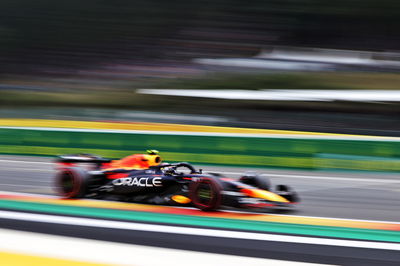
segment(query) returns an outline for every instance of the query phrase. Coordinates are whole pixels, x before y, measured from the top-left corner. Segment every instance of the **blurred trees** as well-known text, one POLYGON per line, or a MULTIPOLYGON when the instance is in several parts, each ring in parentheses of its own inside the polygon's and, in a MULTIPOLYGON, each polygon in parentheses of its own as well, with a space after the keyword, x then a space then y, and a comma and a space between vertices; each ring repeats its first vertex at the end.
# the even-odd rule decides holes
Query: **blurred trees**
POLYGON ((250 55, 256 53, 261 47, 269 45, 284 45, 352 49, 381 50, 398 50, 400 21, 400 2, 393 0, 338 0, 334 1, 308 0, 200 0, 196 1, 174 0, 84 0, 55 1, 47 0, 1 0, 0 5, 0 71, 24 71, 29 68, 61 66, 67 68, 82 67, 86 65, 128 60, 171 59, 182 59, 200 56, 227 56, 250 55))

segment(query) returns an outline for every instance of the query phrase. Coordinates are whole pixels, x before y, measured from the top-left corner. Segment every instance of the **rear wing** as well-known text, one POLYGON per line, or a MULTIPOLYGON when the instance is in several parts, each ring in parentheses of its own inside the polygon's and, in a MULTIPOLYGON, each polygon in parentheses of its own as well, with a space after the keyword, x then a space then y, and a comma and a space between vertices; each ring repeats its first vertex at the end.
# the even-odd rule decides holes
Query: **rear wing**
POLYGON ((66 163, 70 164, 77 163, 89 163, 98 164, 109 163, 113 160, 106 158, 104 158, 100 156, 89 154, 71 154, 67 155, 64 155, 58 156, 55 160, 56 163, 66 163))

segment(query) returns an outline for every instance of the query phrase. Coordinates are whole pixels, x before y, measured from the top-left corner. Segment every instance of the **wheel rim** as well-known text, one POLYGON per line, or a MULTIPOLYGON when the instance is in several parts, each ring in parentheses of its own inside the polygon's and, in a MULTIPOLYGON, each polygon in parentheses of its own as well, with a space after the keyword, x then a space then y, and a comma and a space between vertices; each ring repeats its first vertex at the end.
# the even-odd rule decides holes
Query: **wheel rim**
POLYGON ((62 196, 69 197, 73 196, 76 190, 76 181, 72 173, 68 171, 63 171, 59 176, 58 182, 59 190, 59 191, 62 196))
POLYGON ((74 187, 74 180, 72 176, 69 172, 63 172, 65 173, 61 174, 60 181, 60 187, 63 194, 69 194, 73 191, 74 187))
POLYGON ((208 182, 204 182, 200 184, 199 184, 195 192, 196 199, 196 203, 202 206, 207 207, 211 206, 214 199, 214 191, 210 183, 208 182))
POLYGON ((221 189, 219 185, 216 180, 211 179, 207 178, 202 178, 200 181, 192 183, 190 191, 190 197, 194 206, 200 209, 205 211, 209 211, 214 210, 219 208, 221 201, 221 189))

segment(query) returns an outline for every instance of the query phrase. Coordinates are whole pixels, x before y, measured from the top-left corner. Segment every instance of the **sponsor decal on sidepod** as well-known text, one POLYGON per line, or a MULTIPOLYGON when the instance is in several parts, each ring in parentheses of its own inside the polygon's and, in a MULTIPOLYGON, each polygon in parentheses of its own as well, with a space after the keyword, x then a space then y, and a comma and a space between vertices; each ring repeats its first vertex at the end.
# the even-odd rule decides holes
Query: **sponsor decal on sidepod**
POLYGON ((118 186, 130 186, 149 187, 157 187, 162 186, 161 178, 159 177, 152 178, 146 177, 133 177, 135 178, 129 177, 125 177, 127 178, 123 178, 117 179, 113 181, 113 185, 118 186))

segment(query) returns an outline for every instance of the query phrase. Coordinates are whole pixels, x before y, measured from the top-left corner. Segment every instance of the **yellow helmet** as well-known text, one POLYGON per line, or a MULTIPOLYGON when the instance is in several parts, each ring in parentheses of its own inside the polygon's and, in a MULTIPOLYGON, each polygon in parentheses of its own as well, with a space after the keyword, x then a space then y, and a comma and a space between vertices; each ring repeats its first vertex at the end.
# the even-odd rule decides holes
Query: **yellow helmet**
POLYGON ((144 157, 147 159, 149 167, 150 166, 155 166, 159 165, 162 161, 161 157, 157 154, 159 153, 158 150, 147 150, 146 153, 147 153, 144 157))

